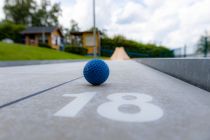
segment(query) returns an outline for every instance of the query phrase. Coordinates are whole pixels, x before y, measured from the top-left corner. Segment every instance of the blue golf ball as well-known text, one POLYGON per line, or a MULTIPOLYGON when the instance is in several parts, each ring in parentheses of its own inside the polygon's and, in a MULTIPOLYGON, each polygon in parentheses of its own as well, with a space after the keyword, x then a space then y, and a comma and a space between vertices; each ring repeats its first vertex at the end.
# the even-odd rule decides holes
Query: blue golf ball
POLYGON ((103 61, 98 59, 94 59, 90 61, 85 65, 83 72, 83 74, 86 80, 93 85, 100 85, 106 81, 108 79, 109 75, 109 68, 107 64, 103 61))

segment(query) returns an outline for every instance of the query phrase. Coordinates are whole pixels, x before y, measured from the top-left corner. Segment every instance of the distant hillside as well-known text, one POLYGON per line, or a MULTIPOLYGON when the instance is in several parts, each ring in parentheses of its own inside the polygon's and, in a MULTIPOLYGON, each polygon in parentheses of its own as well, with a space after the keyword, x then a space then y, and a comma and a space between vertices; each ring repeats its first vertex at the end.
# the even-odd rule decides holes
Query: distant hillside
POLYGON ((74 54, 63 52, 58 51, 56 50, 44 48, 32 46, 28 46, 20 44, 9 44, 0 42, 0 61, 13 60, 53 60, 70 59, 88 59, 91 57, 82 56, 74 54))

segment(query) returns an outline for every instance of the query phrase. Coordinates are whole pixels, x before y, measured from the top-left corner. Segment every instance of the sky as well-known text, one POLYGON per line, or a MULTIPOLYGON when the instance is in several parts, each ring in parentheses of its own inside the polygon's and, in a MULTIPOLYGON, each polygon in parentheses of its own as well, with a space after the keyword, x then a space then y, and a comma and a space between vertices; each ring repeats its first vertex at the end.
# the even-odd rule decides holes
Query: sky
MULTIPOLYGON (((119 34, 123 35, 130 39, 132 39, 146 43, 156 43, 160 45, 164 45, 170 48, 176 48, 181 47, 185 45, 190 46, 194 46, 197 42, 200 36, 204 34, 205 30, 209 31, 210 35, 210 0, 96 0, 96 24, 99 29, 105 30, 108 35, 113 36, 119 34)), ((81 30, 86 30, 93 26, 92 11, 92 0, 51 0, 52 3, 57 2, 61 3, 62 10, 62 15, 59 19, 61 24, 66 27, 70 27, 70 20, 72 19, 76 20, 79 24, 81 30)), ((0 20, 4 17, 2 10, 3 4, 3 0, 1 0, 0 7, 0 20)))

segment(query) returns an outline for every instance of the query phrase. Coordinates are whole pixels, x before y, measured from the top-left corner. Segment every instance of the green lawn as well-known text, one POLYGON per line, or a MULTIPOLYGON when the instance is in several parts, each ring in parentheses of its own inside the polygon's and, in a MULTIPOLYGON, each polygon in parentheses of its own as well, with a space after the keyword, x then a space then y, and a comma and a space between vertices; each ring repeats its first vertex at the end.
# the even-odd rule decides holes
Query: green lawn
POLYGON ((55 60, 72 59, 90 59, 91 57, 82 56, 74 54, 63 52, 58 51, 56 50, 44 48, 32 46, 28 46, 20 44, 9 44, 0 42, 0 61, 15 60, 55 60))

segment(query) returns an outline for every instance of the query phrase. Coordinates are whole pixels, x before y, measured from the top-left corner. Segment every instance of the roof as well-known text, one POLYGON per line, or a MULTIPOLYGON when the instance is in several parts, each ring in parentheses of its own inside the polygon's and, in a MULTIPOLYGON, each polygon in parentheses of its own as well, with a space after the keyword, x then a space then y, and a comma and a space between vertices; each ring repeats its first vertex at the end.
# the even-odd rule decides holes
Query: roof
POLYGON ((42 32, 47 33, 51 33, 56 30, 60 28, 56 27, 28 27, 27 29, 22 32, 22 34, 33 34, 44 33, 42 32))
MULTIPOLYGON (((93 31, 83 31, 81 32, 70 32, 71 35, 82 35, 84 33, 93 33, 93 31)), ((99 30, 98 32, 101 34, 102 34, 99 30)))

